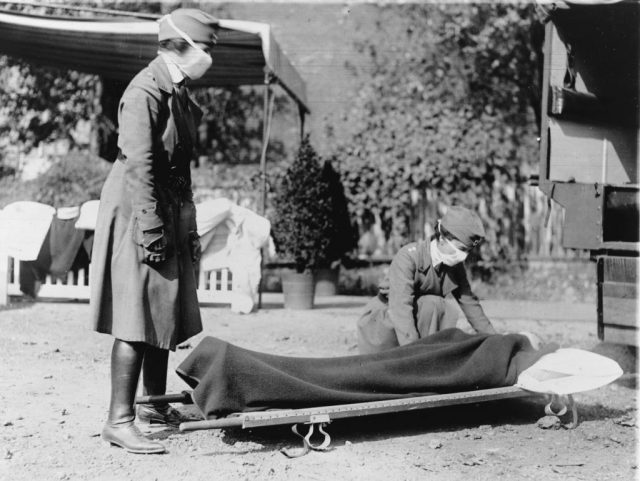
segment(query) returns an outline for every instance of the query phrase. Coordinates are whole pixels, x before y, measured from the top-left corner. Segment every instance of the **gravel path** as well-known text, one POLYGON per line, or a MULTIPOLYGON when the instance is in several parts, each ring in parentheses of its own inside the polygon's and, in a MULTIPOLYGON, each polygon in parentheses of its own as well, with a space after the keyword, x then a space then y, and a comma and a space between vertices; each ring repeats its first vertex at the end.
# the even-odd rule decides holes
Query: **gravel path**
MULTIPOLYGON (((153 430, 151 437, 164 441, 170 452, 162 456, 137 456, 105 445, 99 437, 108 402, 110 338, 85 329, 89 306, 85 303, 16 303, 0 311, 0 467, 0 479, 5 480, 212 480, 422 480, 427 479, 450 480, 540 479, 551 480, 632 480, 637 473, 636 377, 633 373, 604 388, 576 396, 582 423, 574 430, 541 428, 537 422, 543 415, 541 399, 509 400, 407 413, 337 421, 329 426, 333 449, 327 452, 313 452, 299 459, 287 459, 279 449, 299 446, 288 427, 182 433, 174 429, 153 430)), ((266 293, 261 311, 246 316, 232 314, 226 306, 202 307, 205 330, 170 357, 169 391, 180 391, 187 388, 172 371, 204 335, 213 335, 247 348, 286 355, 333 356, 356 353, 355 322, 367 298, 356 297, 319 298, 315 310, 301 312, 283 310, 281 295, 266 293)), ((595 305, 486 300, 484 307, 500 331, 531 331, 561 345, 591 349, 617 359, 627 372, 636 372, 634 352, 623 347, 598 343, 595 334, 595 305)), ((183 411, 197 415, 190 406, 183 411)))

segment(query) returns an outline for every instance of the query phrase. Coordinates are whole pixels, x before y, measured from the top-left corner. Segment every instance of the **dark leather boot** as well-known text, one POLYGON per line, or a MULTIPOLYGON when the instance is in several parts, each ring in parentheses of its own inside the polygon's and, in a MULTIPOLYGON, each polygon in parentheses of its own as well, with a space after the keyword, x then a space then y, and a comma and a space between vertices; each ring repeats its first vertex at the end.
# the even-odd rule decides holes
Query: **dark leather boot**
MULTIPOLYGON (((145 352, 142 366, 143 378, 143 395, 162 395, 166 393, 166 385, 169 350, 147 346, 145 352)), ((178 411, 166 403, 158 404, 142 404, 137 407, 138 421, 153 424, 163 424, 177 427, 182 421, 188 420, 178 411)))
POLYGON ((145 345, 141 343, 131 343, 116 339, 113 346, 111 360, 111 399, 108 419, 102 431, 102 439, 110 443, 121 447, 131 453, 146 454, 163 453, 167 450, 161 443, 150 440, 143 435, 134 424, 135 415, 134 408, 134 401, 143 357, 145 350, 145 345))

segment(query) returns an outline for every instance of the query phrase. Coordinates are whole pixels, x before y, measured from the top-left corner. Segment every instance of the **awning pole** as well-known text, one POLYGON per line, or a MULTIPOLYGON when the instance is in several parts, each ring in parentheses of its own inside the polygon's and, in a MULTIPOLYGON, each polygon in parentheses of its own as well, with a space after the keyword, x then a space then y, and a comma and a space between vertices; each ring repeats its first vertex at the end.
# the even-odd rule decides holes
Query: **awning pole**
MULTIPOLYGON (((275 96, 273 94, 271 86, 273 78, 272 73, 266 68, 264 81, 265 87, 263 109, 263 142, 260 163, 261 196, 259 206, 260 213, 264 218, 266 215, 267 189, 266 157, 270 136, 271 124, 273 113, 275 96)), ((263 284, 262 279, 263 264, 265 256, 265 247, 262 247, 260 271, 261 279, 259 284, 258 297, 258 308, 262 308, 262 288, 263 284)))
POLYGON ((260 208, 260 214, 264 216, 266 212, 267 182, 266 167, 266 157, 270 136, 271 124, 274 106, 274 97, 271 86, 272 77, 270 72, 265 72, 265 79, 264 105, 263 118, 263 141, 260 162, 261 193, 260 208))

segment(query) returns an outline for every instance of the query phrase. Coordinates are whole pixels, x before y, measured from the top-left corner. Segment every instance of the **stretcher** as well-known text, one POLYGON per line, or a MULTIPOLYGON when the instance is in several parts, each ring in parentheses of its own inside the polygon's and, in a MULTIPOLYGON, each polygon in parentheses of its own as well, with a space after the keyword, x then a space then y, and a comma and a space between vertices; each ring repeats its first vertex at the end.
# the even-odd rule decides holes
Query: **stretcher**
MULTIPOLYGON (((428 395, 388 400, 293 409, 278 409, 259 411, 234 413, 222 418, 184 422, 180 424, 179 430, 183 432, 202 430, 236 428, 246 429, 282 425, 291 425, 292 432, 302 439, 302 448, 298 450, 284 449, 283 453, 290 457, 302 456, 312 450, 325 452, 329 447, 332 440, 325 428, 334 420, 349 418, 402 412, 515 398, 546 396, 548 401, 544 409, 546 415, 559 417, 570 413, 571 419, 565 426, 573 430, 578 424, 578 414, 573 395, 544 394, 527 390, 517 386, 509 386, 471 391, 428 395), (316 444, 310 439, 317 433, 323 438, 316 444), (303 425, 307 426, 306 431, 301 430, 303 425)), ((193 404, 190 391, 184 391, 176 394, 141 396, 136 398, 136 403, 172 403, 193 404)))
MULTIPOLYGON (((431 408, 469 404, 523 397, 546 397, 545 415, 557 417, 565 427, 572 429, 578 425, 578 413, 573 394, 603 387, 619 378, 624 372, 614 360, 581 349, 561 348, 543 355, 519 374, 514 384, 471 390, 454 390, 452 385, 443 393, 412 395, 406 391, 406 397, 397 397, 388 393, 389 398, 338 404, 322 403, 321 399, 333 399, 320 396, 306 398, 306 403, 313 407, 294 408, 290 407, 272 409, 278 406, 300 405, 301 397, 287 397, 290 391, 282 392, 280 400, 272 399, 273 389, 262 397, 262 390, 254 399, 271 401, 254 404, 267 406, 261 411, 249 410, 247 403, 226 404, 214 395, 215 406, 236 405, 245 407, 223 417, 215 417, 216 410, 207 405, 208 398, 200 388, 216 389, 216 382, 223 378, 206 378, 208 370, 194 372, 199 376, 204 372, 206 377, 190 384, 195 390, 174 394, 143 396, 136 399, 136 403, 195 403, 205 419, 180 423, 179 430, 185 432, 200 430, 238 428, 246 429, 282 425, 291 425, 292 432, 302 439, 302 449, 282 451, 289 457, 298 457, 312 450, 323 451, 329 448, 332 439, 326 429, 329 423, 341 419, 423 410, 431 408), (321 439, 315 444, 311 439, 314 434, 321 439)), ((251 361, 258 353, 237 349, 227 343, 213 339, 201 346, 206 354, 211 348, 229 354, 218 358, 219 363, 213 363, 215 374, 218 368, 232 370, 239 366, 232 363, 234 352, 251 361)), ((482 340, 483 345, 488 342, 494 350, 504 344, 509 348, 515 346, 507 338, 491 336, 482 340)), ((277 370, 271 369, 273 379, 279 379, 284 389, 295 389, 296 384, 286 384, 287 376, 276 376, 277 370)), ((302 380, 312 382, 314 362, 307 359, 308 376, 302 375, 302 380)), ((257 369, 258 363, 242 364, 239 369, 257 369)), ((441 338, 461 335, 453 331, 437 334, 441 338)), ((421 345, 415 344, 411 350, 419 352, 427 340, 423 340, 421 345)), ((259 361, 265 363, 270 360, 283 358, 261 356, 259 361)), ((207 358, 194 355, 193 360, 200 361, 207 358)), ((410 357, 407 362, 411 364, 415 363, 416 357, 410 357)), ((190 364, 183 362, 182 366, 188 369, 190 364)), ((191 382, 189 375, 182 378, 191 382)), ((318 360, 324 366, 327 360, 318 360)), ((231 391, 235 394, 246 391, 231 391)), ((180 367, 178 373, 184 373, 180 367)))

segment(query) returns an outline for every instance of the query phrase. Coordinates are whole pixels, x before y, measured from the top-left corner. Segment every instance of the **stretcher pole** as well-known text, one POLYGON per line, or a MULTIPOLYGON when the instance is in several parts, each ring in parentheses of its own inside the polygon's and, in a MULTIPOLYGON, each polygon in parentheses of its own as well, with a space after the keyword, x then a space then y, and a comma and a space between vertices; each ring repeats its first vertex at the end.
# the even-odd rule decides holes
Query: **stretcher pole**
POLYGON ((193 404, 193 400, 189 391, 182 391, 181 393, 177 393, 160 395, 151 395, 137 396, 135 399, 135 404, 157 404, 172 403, 193 404))
POLYGON ((234 417, 228 417, 217 419, 184 422, 180 424, 180 431, 184 432, 200 430, 221 429, 239 427, 243 427, 243 416, 238 416, 234 417))
POLYGON ((242 413, 231 418, 185 422, 180 424, 180 431, 192 431, 236 426, 246 428, 305 423, 315 424, 331 422, 336 419, 401 412, 415 410, 480 402, 502 399, 525 397, 539 394, 513 386, 504 387, 454 393, 429 395, 388 400, 296 409, 289 409, 242 413), (228 419, 232 424, 222 426, 221 421, 228 419))
MULTIPOLYGON (((183 432, 201 430, 234 428, 238 427, 247 428, 291 424, 293 433, 302 439, 303 447, 296 449, 283 448, 281 451, 288 457, 293 458, 303 456, 312 450, 325 451, 329 449, 331 437, 324 429, 333 419, 390 413, 495 400, 531 396, 551 395, 528 391, 517 386, 508 386, 499 388, 407 398, 311 408, 277 410, 261 412, 237 413, 231 416, 219 419, 185 422, 180 424, 179 429, 183 432), (315 444, 310 441, 316 427, 323 438, 321 443, 315 444), (308 425, 306 434, 300 432, 298 426, 302 424, 308 425)), ((562 396, 554 394, 544 410, 547 415, 559 417, 570 411, 571 421, 567 428, 572 429, 578 425, 577 409, 572 395, 562 396)))

